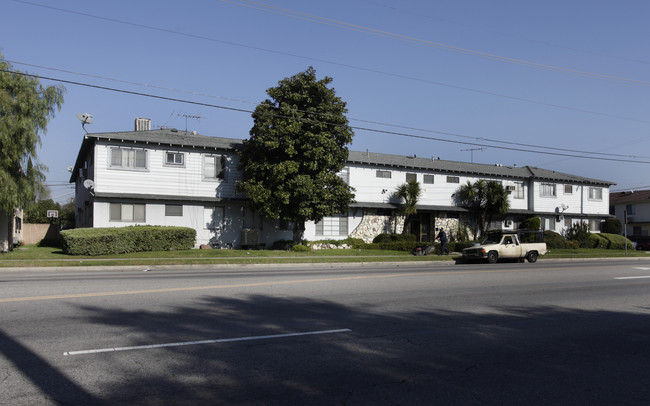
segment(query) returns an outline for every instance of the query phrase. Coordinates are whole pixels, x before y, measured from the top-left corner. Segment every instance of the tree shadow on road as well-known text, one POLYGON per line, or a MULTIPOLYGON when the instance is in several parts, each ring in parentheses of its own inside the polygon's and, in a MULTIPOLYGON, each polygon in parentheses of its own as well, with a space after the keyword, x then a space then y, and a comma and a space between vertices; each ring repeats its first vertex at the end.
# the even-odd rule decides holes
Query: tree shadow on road
POLYGON ((115 329, 115 336, 105 335, 97 341, 104 347, 131 346, 350 328, 351 332, 344 333, 152 349, 76 356, 75 362, 99 362, 113 372, 103 382, 94 382, 116 402, 135 402, 139 404, 428 404, 538 404, 648 404, 650 375, 650 316, 646 314, 575 310, 551 307, 500 307, 487 314, 425 310, 406 313, 386 313, 369 306, 350 307, 332 302, 302 298, 255 295, 243 298, 205 297, 169 311, 125 310, 84 306, 90 322, 115 329))

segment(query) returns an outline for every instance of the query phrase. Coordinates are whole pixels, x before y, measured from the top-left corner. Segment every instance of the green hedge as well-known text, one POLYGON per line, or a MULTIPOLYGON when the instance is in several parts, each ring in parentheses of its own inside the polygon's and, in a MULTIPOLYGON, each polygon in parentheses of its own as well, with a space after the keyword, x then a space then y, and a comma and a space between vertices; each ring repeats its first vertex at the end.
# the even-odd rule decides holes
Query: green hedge
POLYGON ((547 248, 552 249, 562 249, 567 248, 566 241, 564 237, 558 233, 547 229, 544 233, 544 238, 547 245, 547 248))
MULTIPOLYGON (((626 239, 625 237, 620 235, 607 233, 593 233, 588 236, 586 244, 587 248, 612 249, 617 249, 621 250, 625 249, 626 239)), ((627 239, 628 249, 633 248, 633 242, 627 239)))
POLYGON ((87 228, 67 230, 61 232, 63 252, 70 255, 107 255, 146 251, 184 250, 193 248, 196 240, 196 230, 186 227, 146 226, 132 226, 117 228, 87 228))
POLYGON ((388 234, 379 234, 373 239, 373 243, 382 243, 403 242, 416 242, 416 236, 412 234, 388 234))

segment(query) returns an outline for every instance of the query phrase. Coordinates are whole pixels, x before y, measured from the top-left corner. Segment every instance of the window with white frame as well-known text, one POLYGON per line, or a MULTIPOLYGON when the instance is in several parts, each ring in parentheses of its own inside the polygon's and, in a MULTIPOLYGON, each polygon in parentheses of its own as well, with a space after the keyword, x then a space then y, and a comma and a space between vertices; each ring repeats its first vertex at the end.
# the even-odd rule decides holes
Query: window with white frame
POLYGON ((434 175, 429 174, 425 174, 424 176, 423 174, 423 183, 426 184, 434 184, 434 175))
POLYGON ((316 228, 316 236, 348 236, 348 217, 345 215, 336 215, 334 216, 324 217, 323 219, 315 224, 316 228))
POLYGON ((391 171, 385 170, 376 170, 376 177, 379 178, 392 178, 392 174, 391 171))
POLYGON ((215 180, 220 179, 224 179, 225 171, 225 157, 220 155, 203 155, 203 175, 204 179, 215 180))
POLYGON ((524 199, 524 189, 523 182, 515 182, 514 185, 514 190, 512 193, 512 198, 515 199, 524 199))
POLYGON ((460 183, 460 178, 456 176, 447 176, 446 181, 446 183, 460 183))
POLYGON ((184 154, 180 152, 176 152, 169 151, 165 152, 165 165, 168 166, 184 166, 185 162, 184 161, 184 154))
POLYGON ((182 217, 183 215, 183 205, 170 204, 166 204, 165 207, 165 216, 170 217, 182 217))
POLYGON ((414 173, 407 173, 406 176, 406 180, 407 182, 412 181, 417 181, 417 175, 414 173))
POLYGON ((219 230, 223 227, 224 219, 224 207, 204 207, 204 229, 215 230, 219 230))
POLYGON ((143 149, 116 147, 112 147, 110 150, 110 168, 114 168, 134 170, 147 170, 147 151, 143 149))
POLYGON ((564 185, 564 194, 573 194, 573 185, 564 185))
POLYGON ((540 185, 540 196, 543 197, 556 197, 556 184, 548 183, 543 183, 541 184, 540 185))
POLYGON ((109 221, 121 221, 142 222, 146 221, 146 204, 118 203, 110 203, 109 212, 109 221))
POLYGON ((589 187, 588 193, 589 199, 590 200, 602 200, 602 188, 598 187, 589 187))

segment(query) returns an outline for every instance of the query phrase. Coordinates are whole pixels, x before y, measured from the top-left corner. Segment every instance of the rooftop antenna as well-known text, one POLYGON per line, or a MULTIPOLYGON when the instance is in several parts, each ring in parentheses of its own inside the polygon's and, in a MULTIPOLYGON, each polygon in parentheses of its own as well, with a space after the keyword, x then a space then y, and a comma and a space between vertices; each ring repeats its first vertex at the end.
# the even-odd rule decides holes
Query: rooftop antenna
POLYGON ((86 134, 88 134, 88 132, 85 128, 85 124, 92 124, 93 122, 93 116, 87 113, 79 113, 75 116, 81 121, 82 127, 86 134))
POLYGON ((471 163, 473 163, 473 152, 476 151, 482 151, 488 149, 486 148, 481 147, 479 148, 472 148, 461 150, 462 151, 470 151, 471 155, 471 163))
POLYGON ((175 114, 175 116, 184 117, 185 117, 185 132, 188 132, 187 123, 189 118, 198 120, 203 118, 205 118, 199 115, 180 114, 175 114))

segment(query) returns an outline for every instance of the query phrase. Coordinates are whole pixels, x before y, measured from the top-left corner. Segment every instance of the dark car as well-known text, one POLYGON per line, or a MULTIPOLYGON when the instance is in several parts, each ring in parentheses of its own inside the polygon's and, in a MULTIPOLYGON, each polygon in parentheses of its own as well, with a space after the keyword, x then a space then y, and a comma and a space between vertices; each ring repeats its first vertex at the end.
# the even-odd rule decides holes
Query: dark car
POLYGON ((650 251, 650 237, 642 236, 637 237, 635 236, 631 236, 633 237, 629 237, 629 239, 636 243, 636 250, 646 251, 650 251))

